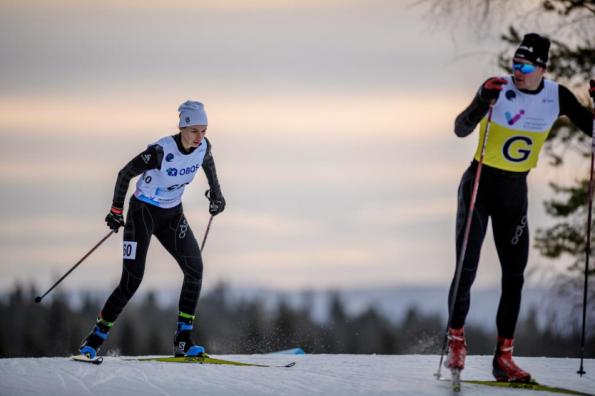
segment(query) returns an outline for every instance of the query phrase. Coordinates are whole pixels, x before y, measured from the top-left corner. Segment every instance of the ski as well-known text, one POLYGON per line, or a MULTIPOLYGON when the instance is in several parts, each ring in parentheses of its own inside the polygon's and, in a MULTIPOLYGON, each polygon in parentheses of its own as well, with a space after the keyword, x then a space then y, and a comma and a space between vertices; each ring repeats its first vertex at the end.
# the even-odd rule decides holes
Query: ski
POLYGON ((595 394, 581 392, 563 388, 557 387, 552 387, 545 385, 540 384, 533 380, 529 382, 510 382, 488 381, 462 380, 462 382, 467 383, 481 385, 493 386, 500 387, 507 387, 519 389, 526 389, 538 391, 546 391, 550 392, 570 395, 589 396, 595 396, 595 394))
POLYGON ((208 357, 163 357, 159 358, 150 358, 128 359, 121 359, 127 361, 145 361, 168 362, 188 363, 209 364, 231 365, 240 366, 265 367, 278 367, 287 368, 295 366, 295 362, 292 362, 286 365, 278 366, 262 365, 258 364, 246 363, 216 359, 208 357))
POLYGON ((97 357, 93 359, 90 358, 85 355, 79 354, 81 355, 71 355, 71 359, 75 361, 89 363, 97 365, 101 364, 103 362, 103 358, 101 357, 97 357))
POLYGON ((457 368, 452 368, 451 370, 451 374, 452 388, 453 392, 460 392, 461 388, 460 370, 457 368))

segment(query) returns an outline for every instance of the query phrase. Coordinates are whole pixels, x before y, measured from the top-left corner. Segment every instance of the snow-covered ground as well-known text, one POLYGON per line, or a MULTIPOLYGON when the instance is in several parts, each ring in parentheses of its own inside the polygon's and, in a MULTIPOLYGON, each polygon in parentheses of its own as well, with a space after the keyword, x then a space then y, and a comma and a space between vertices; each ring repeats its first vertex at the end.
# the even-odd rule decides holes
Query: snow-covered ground
MULTIPOLYGON (((280 365, 295 361, 296 365, 291 368, 267 368, 153 362, 123 361, 117 357, 107 357, 100 366, 71 361, 67 358, 34 358, 0 359, 0 396, 30 395, 172 395, 218 395, 301 395, 451 395, 450 383, 434 380, 433 375, 437 370, 438 356, 418 355, 411 356, 351 355, 224 355, 216 358, 263 364, 280 365)), ((595 360, 585 360, 586 375, 581 378, 576 373, 580 363, 577 359, 519 358, 515 360, 542 382, 550 386, 564 387, 595 394, 595 360)), ((491 356, 469 356, 466 367, 462 374, 463 379, 491 380, 491 356)), ((519 389, 498 388, 479 385, 463 384, 462 394, 491 396, 500 395, 532 395, 535 391, 519 389)))

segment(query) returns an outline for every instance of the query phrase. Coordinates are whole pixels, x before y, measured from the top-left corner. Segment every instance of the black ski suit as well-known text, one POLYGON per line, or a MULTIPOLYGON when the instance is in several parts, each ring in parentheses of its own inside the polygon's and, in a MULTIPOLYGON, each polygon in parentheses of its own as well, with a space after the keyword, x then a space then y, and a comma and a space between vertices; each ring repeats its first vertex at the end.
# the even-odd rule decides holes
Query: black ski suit
MULTIPOLYGON (((179 301, 179 311, 188 315, 194 315, 202 286, 203 264, 200 250, 195 237, 184 215, 182 203, 170 208, 163 208, 137 198, 133 195, 130 199, 124 230, 124 253, 122 277, 119 284, 107 300, 101 314, 105 321, 114 323, 140 285, 143 278, 147 253, 152 235, 156 237, 177 262, 184 275, 183 283, 179 301), (135 249, 133 257, 130 253, 132 245, 135 249)), ((161 169, 162 164, 167 167, 161 146, 153 145, 130 161, 119 173, 114 192, 113 204, 114 208, 122 208, 130 180, 134 177, 154 169, 161 169)), ((205 138, 197 150, 207 146, 202 166, 212 192, 221 192, 209 141, 205 138)), ((180 155, 191 155, 195 149, 184 150, 178 133, 174 138, 180 155)))
MULTIPOLYGON (((470 305, 470 290, 476 276, 482 244, 491 218, 494 238, 502 271, 502 291, 496 320, 499 337, 508 339, 513 338, 521 304, 521 296, 530 243, 527 215, 527 177, 529 170, 537 164, 537 156, 554 120, 562 115, 568 116, 573 123, 588 135, 592 136, 592 114, 582 106, 568 89, 545 79, 535 92, 517 90, 512 78, 508 76, 509 82, 502 91, 494 108, 470 231, 451 322, 452 329, 463 328, 470 305)), ((471 197, 479 156, 479 146, 475 159, 462 177, 458 191, 458 204, 456 228, 456 260, 460 257, 471 197)), ((464 137, 470 134, 481 120, 480 141, 481 145, 489 104, 481 99, 478 92, 470 106, 458 116, 455 122, 455 132, 457 136, 464 137)), ((449 294, 449 307, 454 293, 455 279, 453 278, 449 294)))

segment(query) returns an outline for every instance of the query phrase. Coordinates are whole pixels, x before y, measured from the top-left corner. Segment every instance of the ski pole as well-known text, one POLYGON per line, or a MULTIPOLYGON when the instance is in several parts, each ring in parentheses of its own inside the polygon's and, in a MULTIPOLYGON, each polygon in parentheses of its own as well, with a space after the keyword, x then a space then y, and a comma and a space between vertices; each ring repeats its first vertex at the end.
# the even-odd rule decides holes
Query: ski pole
MULTIPOLYGON (((591 245, 591 234, 592 212, 594 188, 595 149, 595 133, 592 133, 591 163, 590 172, 589 194, 588 213, 587 235, 586 248, 586 256, 585 273, 583 299, 582 325, 581 346, 580 367, 577 373, 581 376, 586 373, 583 367, 584 353, 586 326, 587 300, 589 264, 591 245)), ((594 99, 593 112, 593 132, 595 132, 595 101, 594 99)), ((591 79, 590 84, 591 88, 590 91, 595 90, 595 81, 591 79)))
POLYGON ((448 342, 448 334, 451 323, 461 275, 463 262, 465 256, 468 239, 470 231, 478 188, 479 180, 481 173, 482 165, 487 143, 488 136, 495 100, 491 100, 482 144, 482 148, 476 172, 471 198, 462 247, 456 267, 455 278, 452 299, 449 303, 449 316, 444 338, 438 369, 438 371, 433 375, 439 379, 441 378, 441 368, 445 352, 448 342))
MULTIPOLYGON (((203 240, 200 250, 203 251, 206 241, 208 234, 210 230, 211 224, 213 220, 214 215, 211 215, 203 240)), ((210 189, 209 189, 205 191, 205 197, 211 201, 210 193, 210 189)), ((214 205, 212 202, 210 206, 212 206, 214 205)))
POLYGON ((205 234, 201 247, 201 253, 204 249, 204 248, 206 241, 211 225, 211 224, 213 220, 213 215, 211 215, 205 234))
POLYGON ((112 230, 94 247, 78 262, 63 276, 44 294, 40 297, 40 296, 35 297, 35 302, 38 303, 58 285, 63 280, 75 269, 90 255, 106 240, 115 232, 112 230))

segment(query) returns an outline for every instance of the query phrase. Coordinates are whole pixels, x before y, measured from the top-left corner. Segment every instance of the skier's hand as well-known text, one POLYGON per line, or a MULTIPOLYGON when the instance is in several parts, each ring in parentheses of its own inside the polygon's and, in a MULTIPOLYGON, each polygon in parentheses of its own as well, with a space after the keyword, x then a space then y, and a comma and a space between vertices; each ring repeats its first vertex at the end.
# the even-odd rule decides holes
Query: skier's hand
POLYGON ((124 209, 119 209, 112 206, 111 210, 110 211, 106 217, 105 220, 109 228, 111 229, 116 233, 118 232, 119 228, 123 226, 124 225, 124 221, 122 213, 124 209))
POLYGON ((595 80, 593 79, 590 80, 590 85, 589 94, 595 103, 595 80))
POLYGON ((209 213, 214 216, 222 212, 225 208, 226 203, 224 198, 220 190, 207 190, 204 195, 210 200, 209 209, 209 213))
POLYGON ((479 93, 480 97, 483 101, 491 101, 497 99, 499 95, 503 88, 502 85, 507 84, 506 80, 502 78, 492 78, 487 80, 481 88, 479 93))

